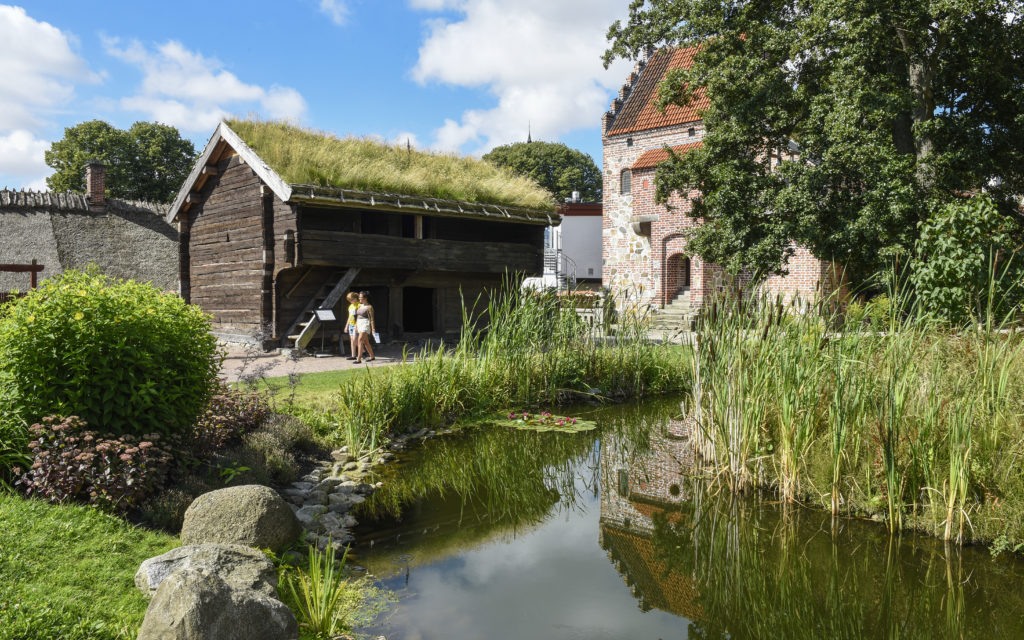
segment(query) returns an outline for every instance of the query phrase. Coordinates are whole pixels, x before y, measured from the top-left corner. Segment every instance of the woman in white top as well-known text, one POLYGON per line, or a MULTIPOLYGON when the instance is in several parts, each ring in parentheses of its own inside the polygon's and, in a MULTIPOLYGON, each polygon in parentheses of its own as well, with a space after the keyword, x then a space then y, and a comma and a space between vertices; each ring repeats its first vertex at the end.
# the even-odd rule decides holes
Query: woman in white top
POLYGON ((357 364, 362 363, 364 349, 369 355, 368 362, 376 359, 371 344, 371 334, 376 332, 373 308, 370 302, 369 292, 364 291, 359 293, 359 305, 355 312, 356 318, 357 344, 358 350, 355 361, 357 364))

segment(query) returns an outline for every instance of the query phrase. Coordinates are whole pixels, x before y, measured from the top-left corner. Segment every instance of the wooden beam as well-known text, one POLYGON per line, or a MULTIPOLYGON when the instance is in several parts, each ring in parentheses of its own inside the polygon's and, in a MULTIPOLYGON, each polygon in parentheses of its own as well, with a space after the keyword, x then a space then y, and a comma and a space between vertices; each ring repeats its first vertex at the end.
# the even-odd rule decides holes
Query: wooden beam
POLYGON ((201 175, 211 177, 219 175, 219 168, 215 165, 207 165, 202 168, 201 175))

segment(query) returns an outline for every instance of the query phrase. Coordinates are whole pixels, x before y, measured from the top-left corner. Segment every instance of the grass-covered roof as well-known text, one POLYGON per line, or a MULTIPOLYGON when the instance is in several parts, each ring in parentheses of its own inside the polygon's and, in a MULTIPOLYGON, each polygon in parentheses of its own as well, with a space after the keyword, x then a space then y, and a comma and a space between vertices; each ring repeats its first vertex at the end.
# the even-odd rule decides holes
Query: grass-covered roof
POLYGON ((282 122, 232 119, 225 123, 287 183, 420 196, 473 203, 493 204, 548 211, 555 208, 553 196, 531 180, 513 175, 506 170, 477 159, 450 154, 430 153, 385 144, 371 138, 339 137, 332 134, 303 128, 282 122))

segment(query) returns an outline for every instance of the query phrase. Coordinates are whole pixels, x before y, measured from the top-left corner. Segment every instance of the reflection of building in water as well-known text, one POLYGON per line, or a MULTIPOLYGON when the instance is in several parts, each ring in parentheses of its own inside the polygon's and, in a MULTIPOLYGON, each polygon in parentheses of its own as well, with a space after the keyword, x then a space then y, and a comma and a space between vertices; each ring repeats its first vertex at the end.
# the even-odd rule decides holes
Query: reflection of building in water
POLYGON ((684 516, 679 506, 688 499, 684 481, 687 470, 692 463, 691 423, 683 420, 674 420, 650 435, 649 448, 641 449, 628 439, 618 435, 606 435, 601 442, 601 484, 600 543, 644 610, 657 609, 692 619, 697 615, 696 591, 690 578, 670 571, 655 549, 651 539, 654 528, 653 520, 656 514, 664 514, 669 522, 677 522, 684 516))

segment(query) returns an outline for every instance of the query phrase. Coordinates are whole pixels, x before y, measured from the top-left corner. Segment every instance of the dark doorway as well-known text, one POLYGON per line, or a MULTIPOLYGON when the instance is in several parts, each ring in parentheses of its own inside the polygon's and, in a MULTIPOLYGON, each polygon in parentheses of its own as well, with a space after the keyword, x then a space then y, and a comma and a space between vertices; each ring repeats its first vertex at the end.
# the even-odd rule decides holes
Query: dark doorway
POLYGON ((404 287, 402 304, 403 314, 403 327, 405 332, 412 333, 421 333, 432 332, 436 330, 434 321, 435 311, 436 290, 432 288, 412 287, 404 287))
POLYGON ((689 257, 683 257, 680 261, 680 270, 678 280, 680 289, 688 289, 691 285, 691 265, 689 257))

